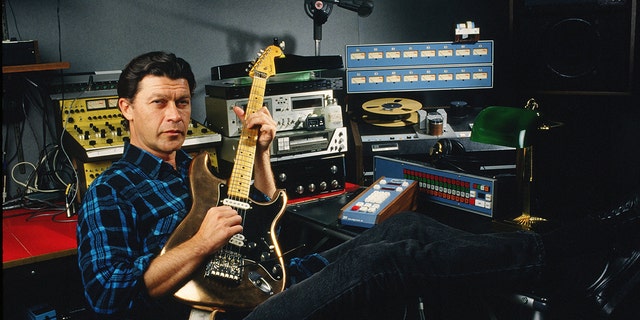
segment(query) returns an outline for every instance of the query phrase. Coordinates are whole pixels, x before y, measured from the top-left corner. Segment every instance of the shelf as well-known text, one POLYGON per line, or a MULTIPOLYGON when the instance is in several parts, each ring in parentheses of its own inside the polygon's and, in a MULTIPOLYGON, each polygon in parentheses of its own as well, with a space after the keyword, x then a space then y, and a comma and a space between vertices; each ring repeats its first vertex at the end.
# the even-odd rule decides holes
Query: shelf
POLYGON ((30 72, 45 71, 54 70, 67 69, 71 66, 69 62, 55 62, 51 63, 44 63, 24 65, 7 66, 3 66, 2 69, 3 74, 12 73, 30 72))

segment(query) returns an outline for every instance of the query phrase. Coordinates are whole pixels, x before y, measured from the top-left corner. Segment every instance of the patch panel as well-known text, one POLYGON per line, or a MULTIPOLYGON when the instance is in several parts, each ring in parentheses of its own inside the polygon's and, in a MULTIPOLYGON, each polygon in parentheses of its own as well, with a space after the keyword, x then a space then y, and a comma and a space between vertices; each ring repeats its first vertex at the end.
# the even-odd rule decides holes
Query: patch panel
POLYGON ((468 43, 460 44, 448 42, 400 43, 394 44, 359 45, 347 45, 346 50, 346 65, 348 69, 363 68, 376 68, 410 66, 460 65, 493 64, 493 40, 487 40, 474 43, 468 43))
POLYGON ((346 74, 347 92, 352 93, 399 91, 428 90, 455 89, 471 89, 492 88, 493 84, 493 65, 483 65, 481 66, 455 66, 387 69, 365 70, 348 70, 346 74))

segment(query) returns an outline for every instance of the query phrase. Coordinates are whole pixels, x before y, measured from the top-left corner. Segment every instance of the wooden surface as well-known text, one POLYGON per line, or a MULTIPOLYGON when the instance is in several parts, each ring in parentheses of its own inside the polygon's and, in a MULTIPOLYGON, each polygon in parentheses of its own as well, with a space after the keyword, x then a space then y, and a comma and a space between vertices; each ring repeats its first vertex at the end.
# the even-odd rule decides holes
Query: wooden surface
POLYGON ((25 65, 3 66, 3 74, 12 73, 30 72, 45 71, 54 70, 67 69, 71 66, 69 62, 54 62, 50 63, 44 63, 25 65))

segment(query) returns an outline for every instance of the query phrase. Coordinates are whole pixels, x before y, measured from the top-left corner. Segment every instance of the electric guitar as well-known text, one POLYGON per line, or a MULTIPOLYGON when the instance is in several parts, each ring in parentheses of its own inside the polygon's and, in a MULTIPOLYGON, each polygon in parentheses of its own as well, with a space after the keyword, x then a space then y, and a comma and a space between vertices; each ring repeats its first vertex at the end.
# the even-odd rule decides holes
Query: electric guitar
MULTIPOLYGON (((272 295, 284 290, 286 280, 282 253, 277 240, 276 227, 286 208, 287 198, 285 191, 280 189, 275 199, 266 203, 252 201, 249 196, 258 133, 258 129, 243 127, 233 167, 228 183, 214 175, 210 169, 210 157, 208 152, 203 152, 194 157, 190 166, 190 189, 193 201, 191 210, 171 235, 164 247, 161 254, 181 244, 193 236, 199 228, 208 209, 213 206, 228 205, 236 209, 243 218, 243 232, 232 237, 226 246, 206 260, 174 294, 177 299, 196 308, 214 311, 235 310, 250 310, 272 295)), ((250 69, 249 74, 253 80, 245 116, 256 112, 262 107, 267 79, 275 74, 274 58, 284 57, 282 48, 274 44, 263 50, 250 69)))

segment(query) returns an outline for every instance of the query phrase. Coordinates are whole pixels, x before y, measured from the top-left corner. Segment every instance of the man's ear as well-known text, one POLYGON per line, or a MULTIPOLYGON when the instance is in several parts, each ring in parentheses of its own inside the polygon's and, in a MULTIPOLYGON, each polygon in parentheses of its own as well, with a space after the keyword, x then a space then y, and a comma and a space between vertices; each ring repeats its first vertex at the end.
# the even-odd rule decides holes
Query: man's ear
POLYGON ((119 98, 118 103, 119 108, 124 118, 128 120, 131 120, 132 116, 132 110, 131 110, 133 107, 129 99, 123 98, 119 98))

